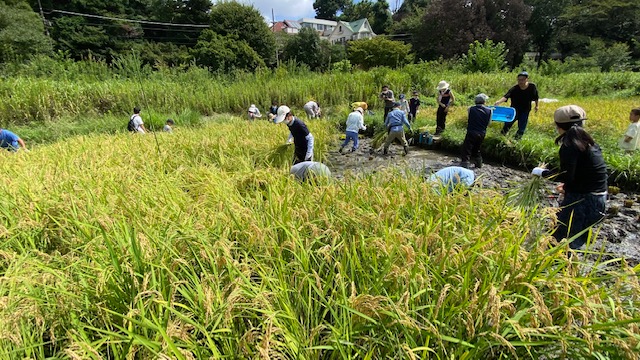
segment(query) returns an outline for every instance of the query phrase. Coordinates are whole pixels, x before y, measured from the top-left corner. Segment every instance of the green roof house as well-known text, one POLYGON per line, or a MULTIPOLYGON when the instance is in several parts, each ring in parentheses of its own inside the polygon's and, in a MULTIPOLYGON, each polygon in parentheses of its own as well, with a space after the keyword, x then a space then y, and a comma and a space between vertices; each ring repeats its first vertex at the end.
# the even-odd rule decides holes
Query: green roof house
POLYGON ((352 22, 339 21, 329 37, 329 42, 334 43, 343 44, 350 40, 367 39, 373 38, 376 34, 373 31, 366 17, 352 22))

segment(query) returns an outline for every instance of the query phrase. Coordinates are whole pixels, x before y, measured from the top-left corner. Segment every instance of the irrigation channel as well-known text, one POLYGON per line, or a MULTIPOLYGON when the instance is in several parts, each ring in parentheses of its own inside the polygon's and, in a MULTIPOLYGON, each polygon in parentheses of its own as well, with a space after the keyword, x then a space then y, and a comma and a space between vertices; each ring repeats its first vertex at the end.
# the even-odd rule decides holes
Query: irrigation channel
MULTIPOLYGON (((351 152, 346 148, 344 154, 338 152, 338 143, 329 152, 327 162, 332 171, 333 176, 339 179, 343 178, 346 174, 361 175, 395 167, 401 172, 411 171, 423 174, 430 174, 444 167, 457 165, 459 161, 458 155, 438 150, 423 149, 412 145, 408 155, 403 156, 402 147, 398 145, 392 145, 388 155, 383 155, 379 149, 373 149, 371 138, 365 138, 360 140, 360 148, 355 152, 351 152)), ((620 257, 625 258, 629 265, 634 266, 640 264, 640 195, 633 193, 626 193, 621 191, 615 194, 610 193, 607 202, 607 216, 601 225, 595 242, 589 249, 594 252, 604 251, 606 258, 612 259, 620 257)), ((474 169, 476 180, 482 187, 498 189, 506 192, 510 186, 526 181, 532 176, 527 170, 511 168, 502 164, 485 160, 484 166, 479 169, 474 169)), ((543 206, 558 206, 557 199, 558 194, 555 189, 556 183, 547 181, 543 206)))

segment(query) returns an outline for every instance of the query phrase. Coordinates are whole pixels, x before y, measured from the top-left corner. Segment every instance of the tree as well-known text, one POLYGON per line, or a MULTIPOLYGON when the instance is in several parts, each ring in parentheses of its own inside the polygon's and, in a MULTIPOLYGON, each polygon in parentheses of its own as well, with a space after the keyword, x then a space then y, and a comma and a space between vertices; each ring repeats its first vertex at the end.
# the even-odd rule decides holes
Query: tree
POLYGON ((369 69, 376 66, 385 66, 395 68, 413 62, 413 54, 410 53, 411 49, 411 45, 405 44, 401 42, 390 40, 382 36, 378 36, 372 39, 364 39, 352 41, 348 43, 347 54, 348 59, 356 66, 359 66, 365 69, 369 69))
POLYGON ((314 0, 313 7, 316 13, 316 18, 321 19, 332 20, 336 20, 338 11, 342 11, 347 5, 352 2, 349 0, 314 0))
POLYGON ((350 22, 365 18, 369 19, 369 23, 373 22, 374 15, 373 4, 370 0, 363 0, 356 3, 348 3, 345 7, 342 14, 339 16, 339 20, 350 22))
MULTIPOLYGON (((152 0, 150 8, 150 19, 154 21, 181 24, 190 24, 203 25, 209 23, 209 14, 212 4, 210 0, 152 0)), ((175 27, 159 25, 151 25, 149 26, 143 26, 146 39, 151 39, 157 42, 168 43, 173 43, 177 45, 183 45, 194 46, 203 29, 194 27, 175 27)))
POLYGON ((0 62, 15 61, 19 61, 27 59, 33 55, 49 53, 52 49, 50 39, 44 35, 44 26, 40 18, 29 6, 26 2, 6 2, 4 1, 0 3, 0 62))
POLYGON ((203 31, 196 45, 192 50, 192 52, 197 64, 206 66, 213 71, 222 71, 226 72, 237 69, 253 71, 259 67, 265 66, 264 62, 257 52, 253 50, 245 40, 240 39, 235 35, 231 34, 224 36, 207 29, 203 31))
POLYGON ((538 65, 544 60, 548 59, 550 50, 554 47, 558 34, 559 20, 567 5, 569 0, 525 0, 525 3, 532 8, 532 14, 527 24, 527 28, 530 35, 531 42, 534 48, 539 54, 538 61, 538 65))
POLYGON ((322 40, 317 32, 310 28, 303 28, 298 34, 289 37, 284 47, 282 56, 284 61, 294 61, 299 64, 303 64, 307 66, 312 70, 317 71, 324 71, 329 69, 331 62, 337 62, 343 60, 344 56, 342 46, 331 45, 328 41, 322 40))
MULTIPOLYGON (((607 1, 593 0, 571 0, 561 17, 560 32, 562 36, 559 44, 564 56, 576 53, 586 55, 586 51, 592 38, 600 38, 606 43, 623 42, 633 47, 640 39, 640 2, 636 0, 611 0, 607 1)), ((634 53, 636 57, 640 56, 640 48, 635 48, 634 53)))
POLYGON ((275 57, 275 38, 273 33, 269 28, 259 11, 252 6, 243 5, 235 1, 217 3, 211 10, 210 17, 210 26, 212 31, 223 36, 232 35, 246 42, 263 60, 265 64, 270 65, 274 63, 275 57))
POLYGON ((373 22, 371 22, 371 26, 374 33, 379 34, 385 34, 389 33, 390 28, 393 23, 390 10, 389 9, 389 3, 385 0, 377 0, 375 4, 374 3, 372 7, 373 15, 373 22))
POLYGON ((450 58, 464 54, 467 50, 469 45, 476 40, 481 41, 491 39, 497 42, 504 42, 509 50, 508 61, 514 64, 519 60, 527 46, 527 34, 525 25, 530 15, 530 9, 524 5, 523 0, 433 0, 426 10, 422 23, 417 32, 412 34, 412 44, 422 59, 450 58))
POLYGON ((496 44, 491 40, 486 40, 482 43, 476 40, 471 45, 470 43, 468 52, 462 56, 462 59, 467 71, 472 72, 491 72, 501 70, 506 66, 505 58, 508 51, 502 42, 496 44))

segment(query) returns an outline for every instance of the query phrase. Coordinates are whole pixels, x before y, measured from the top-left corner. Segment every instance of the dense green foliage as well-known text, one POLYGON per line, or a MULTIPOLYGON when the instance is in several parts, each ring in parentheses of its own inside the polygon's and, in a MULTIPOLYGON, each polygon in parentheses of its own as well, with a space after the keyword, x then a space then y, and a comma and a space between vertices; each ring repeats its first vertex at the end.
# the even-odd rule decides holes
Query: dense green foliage
MULTIPOLYGON (((319 18, 353 20, 367 18, 375 33, 383 34, 412 45, 415 60, 458 59, 468 52, 470 44, 487 40, 506 45, 508 66, 516 69, 524 59, 529 69, 552 58, 566 60, 568 66, 554 66, 555 71, 597 70, 616 71, 620 69, 635 69, 640 55, 640 7, 636 0, 597 1, 499 0, 465 1, 425 0, 405 1, 392 19, 387 0, 342 1, 325 0, 314 3, 319 18), (523 57, 526 51, 534 51, 533 60, 523 57)), ((5 43, 22 44, 11 48, 10 54, 0 61, 22 61, 32 55, 50 51, 51 45, 58 55, 77 59, 96 58, 108 61, 134 50, 145 63, 155 67, 188 65, 195 61, 205 64, 202 54, 203 42, 211 41, 212 36, 202 31, 208 29, 219 35, 216 47, 226 45, 233 41, 243 41, 258 54, 266 66, 277 66, 276 54, 282 53, 287 41, 276 42, 263 17, 254 7, 233 1, 212 2, 208 0, 117 0, 106 2, 99 0, 41 1, 51 39, 49 43, 43 43, 42 27, 37 24, 38 1, 29 0, 34 12, 18 16, 14 4, 25 4, 21 1, 12 0, 10 10, 4 10, 5 18, 33 23, 29 30, 10 35, 10 28, 6 29, 5 43)), ((216 55, 226 58, 246 58, 247 50, 244 45, 223 47, 216 55)), ((320 72, 331 68, 330 64, 325 64, 326 50, 316 54, 322 59, 299 61, 320 72), (324 66, 309 65, 315 62, 324 66)), ((234 70, 253 70, 255 61, 239 62, 233 66, 234 70)), ((331 48, 330 62, 339 62, 345 58, 331 48)), ((215 70, 229 66, 213 66, 209 61, 209 68, 215 70)))
POLYGON ((18 1, 0 1, 0 63, 15 61, 23 61, 34 55, 41 54, 49 54, 52 50, 52 45, 50 39, 44 35, 44 26, 41 20, 36 13, 32 11, 26 2, 18 1))
MULTIPOLYGON (((635 359, 640 336, 638 268, 609 258, 607 254, 566 257, 566 245, 551 247, 545 221, 553 219, 552 213, 514 207, 498 192, 485 188, 439 195, 421 175, 387 171, 361 178, 350 177, 320 186, 296 183, 286 176, 292 148, 284 145, 286 126, 229 118, 198 129, 177 129, 174 135, 138 136, 127 134, 82 136, 16 154, 1 152, 0 173, 7 175, 0 187, 5 206, 1 208, 0 357, 10 360, 30 358, 119 359, 200 359, 245 358, 348 359, 420 358, 461 359, 540 358, 545 357, 635 359)), ((319 160, 336 139, 325 121, 308 122, 317 140, 319 160)))
POLYGON ((410 45, 404 44, 402 42, 390 40, 384 37, 376 37, 372 39, 365 39, 350 41, 348 47, 348 57, 352 64, 362 67, 364 69, 369 69, 375 67, 383 66, 395 68, 411 63, 413 60, 413 54, 410 53, 410 45))

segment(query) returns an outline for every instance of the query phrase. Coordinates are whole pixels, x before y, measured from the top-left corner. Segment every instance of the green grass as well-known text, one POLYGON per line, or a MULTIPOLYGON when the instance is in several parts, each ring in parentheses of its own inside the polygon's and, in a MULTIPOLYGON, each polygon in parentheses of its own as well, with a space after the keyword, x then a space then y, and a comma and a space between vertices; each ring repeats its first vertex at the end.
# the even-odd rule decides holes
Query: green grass
MULTIPOLYGON (((636 358, 640 337, 638 269, 619 262, 584 264, 565 255, 566 246, 550 247, 546 221, 554 219, 550 213, 532 213, 510 206, 501 195, 487 189, 439 195, 420 176, 386 172, 318 187, 293 181, 287 176, 292 147, 281 147, 287 136, 286 126, 236 119, 214 121, 196 129, 182 128, 174 134, 158 134, 159 154, 154 137, 125 134, 79 136, 43 146, 32 152, 1 153, 3 207, 0 216, 0 357, 8 359, 38 358, 127 359, 257 358, 262 357, 309 359, 392 358, 475 359, 563 357, 575 359, 606 358, 636 358)), ((321 161, 335 134, 325 121, 309 121, 319 146, 316 155, 321 161)))

